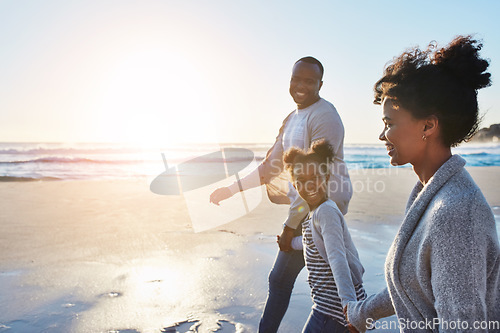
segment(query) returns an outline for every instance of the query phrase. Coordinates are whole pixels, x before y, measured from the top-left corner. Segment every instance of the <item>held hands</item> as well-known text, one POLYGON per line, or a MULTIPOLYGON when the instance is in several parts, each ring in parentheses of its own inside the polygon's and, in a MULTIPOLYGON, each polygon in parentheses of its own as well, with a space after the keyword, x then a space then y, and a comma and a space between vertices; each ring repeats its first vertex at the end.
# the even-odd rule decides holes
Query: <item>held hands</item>
POLYGON ((360 333, 352 324, 348 323, 347 328, 349 332, 350 333, 360 333))
POLYGON ((281 251, 287 252, 292 250, 291 243, 294 236, 294 232, 295 230, 285 225, 281 235, 277 237, 277 242, 281 251))
POLYGON ((232 193, 228 187, 221 187, 212 192, 210 196, 210 202, 215 204, 216 205, 220 205, 220 202, 229 198, 232 197, 232 193))
POLYGON ((349 321, 347 314, 348 305, 347 304, 344 308, 343 313, 344 311, 344 316, 348 325, 347 326, 348 331, 351 333, 359 333, 359 332, 349 321))

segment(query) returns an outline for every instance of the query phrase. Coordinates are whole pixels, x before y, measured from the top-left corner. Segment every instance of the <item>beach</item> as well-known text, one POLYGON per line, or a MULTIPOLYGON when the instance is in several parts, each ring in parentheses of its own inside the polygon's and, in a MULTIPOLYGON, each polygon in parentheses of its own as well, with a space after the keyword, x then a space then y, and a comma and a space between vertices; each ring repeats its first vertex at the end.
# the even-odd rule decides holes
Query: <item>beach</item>
MULTIPOLYGON (((0 332, 256 332, 267 293, 267 277, 277 251, 276 239, 287 213, 287 206, 271 204, 262 189, 262 200, 255 209, 231 222, 203 232, 193 233, 185 199, 181 196, 163 196, 152 193, 145 177, 132 179, 0 182, 0 332)), ((411 168, 352 169, 351 176, 355 192, 346 219, 366 272, 363 280, 369 295, 384 287, 383 267, 386 253, 402 219, 408 196, 417 179, 411 168)), ((289 309, 279 332, 300 332, 310 311, 311 304, 305 268, 297 280, 289 309)), ((497 219, 500 214, 500 166, 467 168, 481 188, 497 219)))

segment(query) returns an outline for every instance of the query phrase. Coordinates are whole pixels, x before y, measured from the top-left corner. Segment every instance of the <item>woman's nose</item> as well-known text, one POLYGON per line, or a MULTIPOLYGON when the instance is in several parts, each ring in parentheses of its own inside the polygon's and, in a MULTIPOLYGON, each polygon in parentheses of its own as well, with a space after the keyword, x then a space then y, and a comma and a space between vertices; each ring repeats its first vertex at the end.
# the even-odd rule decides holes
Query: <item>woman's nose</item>
POLYGON ((384 141, 386 141, 385 133, 385 129, 380 133, 379 138, 379 140, 384 141))

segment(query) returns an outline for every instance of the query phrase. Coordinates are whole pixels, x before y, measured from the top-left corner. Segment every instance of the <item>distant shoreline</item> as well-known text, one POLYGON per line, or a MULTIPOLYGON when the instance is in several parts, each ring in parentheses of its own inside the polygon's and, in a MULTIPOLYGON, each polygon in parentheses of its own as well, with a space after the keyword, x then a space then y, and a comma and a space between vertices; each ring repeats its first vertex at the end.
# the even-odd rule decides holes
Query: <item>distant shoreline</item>
MULTIPOLYGON (((220 169, 222 164, 235 166, 240 163, 243 176, 247 171, 242 169, 250 163, 254 166, 264 159, 269 146, 262 144, 223 145, 222 149, 231 148, 232 154, 221 153, 221 145, 195 145, 161 149, 153 147, 146 149, 118 144, 55 144, 33 143, 0 143, 0 182, 6 182, 46 180, 109 179, 120 179, 150 177, 154 177, 166 171, 163 156, 171 168, 180 164, 189 165, 191 161, 197 164, 195 168, 191 167, 187 168, 191 173, 209 174, 211 170, 220 169)), ((344 160, 349 170, 407 168, 411 166, 394 167, 390 166, 386 148, 380 144, 345 144, 344 149, 344 160)), ((468 166, 500 166, 500 143, 470 143, 452 149, 453 153, 459 154, 465 158, 468 166)))
POLYGON ((499 143, 500 141, 500 124, 493 124, 488 127, 482 128, 475 134, 471 141, 473 143, 499 143))

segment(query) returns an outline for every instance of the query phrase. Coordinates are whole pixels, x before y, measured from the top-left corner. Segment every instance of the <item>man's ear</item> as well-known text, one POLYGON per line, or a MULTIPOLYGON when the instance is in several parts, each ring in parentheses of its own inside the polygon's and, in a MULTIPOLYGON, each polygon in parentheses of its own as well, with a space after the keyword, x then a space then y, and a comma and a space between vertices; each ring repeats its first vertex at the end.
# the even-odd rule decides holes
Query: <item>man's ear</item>
POLYGON ((320 83, 318 91, 321 90, 323 83, 323 81, 320 81, 320 83))

